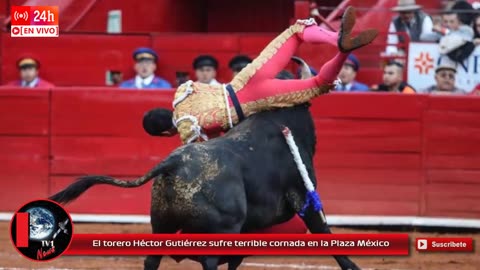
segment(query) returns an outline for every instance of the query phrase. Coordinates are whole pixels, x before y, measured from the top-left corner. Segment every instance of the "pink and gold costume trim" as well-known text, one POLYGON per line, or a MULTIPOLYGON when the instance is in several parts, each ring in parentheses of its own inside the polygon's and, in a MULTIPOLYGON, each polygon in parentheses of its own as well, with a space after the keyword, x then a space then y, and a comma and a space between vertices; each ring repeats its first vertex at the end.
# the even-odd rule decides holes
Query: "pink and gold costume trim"
MULTIPOLYGON (((305 41, 316 43, 327 43, 336 46, 338 37, 338 33, 330 32, 317 26, 313 20, 301 20, 291 26, 269 43, 256 59, 235 76, 231 84, 238 98, 245 115, 248 116, 261 111, 284 107, 288 107, 307 102, 319 95, 328 93, 347 55, 339 54, 322 67, 319 75, 305 80, 278 80, 274 78, 288 63, 300 44, 305 41)), ((238 123, 238 117, 225 89, 224 85, 218 86, 213 86, 200 83, 195 83, 190 81, 179 87, 175 95, 174 106, 174 120, 183 143, 190 143, 200 138, 209 139, 204 135, 211 132, 216 133, 223 130, 227 130, 238 123)))

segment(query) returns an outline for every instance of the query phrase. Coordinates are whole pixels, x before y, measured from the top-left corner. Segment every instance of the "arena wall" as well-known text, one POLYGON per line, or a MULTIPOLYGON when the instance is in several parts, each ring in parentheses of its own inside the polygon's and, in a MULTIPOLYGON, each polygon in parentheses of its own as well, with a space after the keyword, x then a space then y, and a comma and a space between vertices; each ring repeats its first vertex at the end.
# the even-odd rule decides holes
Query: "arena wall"
MULTIPOLYGON (((480 227, 480 115, 480 98, 414 95, 333 93, 316 99, 310 109, 315 119, 317 140, 315 166, 318 179, 318 189, 327 211, 338 224, 351 222, 380 223, 394 220, 419 224, 444 217, 442 224, 470 224, 480 227)), ((27 90, 2 87, 0 93, 0 180, 2 184, 0 203, 0 218, 9 218, 9 214, 29 200, 46 197, 63 188, 79 176, 87 174, 105 174, 128 179, 140 176, 180 144, 178 138, 151 138, 142 131, 141 117, 146 110, 156 107, 170 107, 174 91, 146 91, 105 88, 59 88, 44 90, 27 90)), ((79 219, 104 221, 111 219, 122 220, 131 216, 133 221, 143 221, 149 213, 150 183, 138 189, 125 189, 103 186, 94 187, 66 208, 79 219)))

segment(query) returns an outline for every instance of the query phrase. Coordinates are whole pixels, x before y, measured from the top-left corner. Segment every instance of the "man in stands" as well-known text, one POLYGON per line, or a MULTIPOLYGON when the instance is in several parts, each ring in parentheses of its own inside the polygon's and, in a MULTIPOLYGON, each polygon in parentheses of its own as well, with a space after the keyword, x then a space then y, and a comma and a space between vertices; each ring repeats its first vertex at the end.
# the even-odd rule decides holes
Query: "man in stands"
POLYGON ((229 63, 229 67, 232 72, 233 75, 232 78, 235 76, 244 68, 250 63, 252 62, 252 59, 249 57, 245 55, 237 55, 231 59, 229 63))
POLYGON ((474 33, 473 28, 468 25, 464 24, 460 19, 459 14, 454 12, 450 11, 442 15, 442 19, 444 26, 438 24, 434 26, 433 30, 441 35, 446 35, 457 34, 469 40, 473 39, 474 33))
POLYGON ((464 95, 468 93, 464 90, 456 87, 455 85, 457 65, 454 61, 447 57, 441 57, 440 63, 437 67, 435 71, 435 78, 436 84, 429 87, 420 92, 425 93, 440 95, 464 95))
MULTIPOLYGON (((421 10, 421 6, 416 4, 415 0, 398 0, 398 5, 391 9, 400 14, 394 18, 390 24, 388 32, 399 32, 406 33, 409 37, 410 41, 431 41, 432 35, 433 22, 430 16, 421 10)), ((403 50, 399 50, 396 45, 400 43, 406 45, 404 35, 390 34, 386 42, 390 45, 386 47, 386 53, 390 55, 395 54, 403 53, 403 50)))
POLYGON ((368 91, 369 87, 365 84, 355 81, 356 75, 359 70, 360 66, 359 60, 357 58, 354 54, 350 54, 347 59, 343 65, 341 70, 338 76, 341 81, 341 83, 336 86, 335 90, 338 91, 348 92, 359 91, 368 91))
POLYGON ((20 80, 13 81, 8 83, 7 85, 12 86, 24 87, 29 88, 45 88, 54 87, 53 84, 40 78, 39 75, 39 69, 40 65, 39 61, 33 58, 29 57, 25 57, 18 60, 17 62, 17 66, 19 70, 20 80))
MULTIPOLYGON (((440 54, 447 55, 453 60, 460 63, 462 62, 471 55, 475 48, 473 41, 474 37, 474 32, 470 24, 472 19, 464 14, 460 15, 458 10, 453 8, 442 16, 445 27, 438 25, 434 26, 434 30, 440 37, 440 54)), ((468 3, 461 1, 457 3, 465 3, 466 5, 472 7, 468 3)))
POLYGON ((135 62, 134 68, 137 74, 135 77, 120 84, 119 88, 126 88, 149 89, 171 89, 172 87, 170 83, 163 79, 154 75, 157 67, 158 56, 155 51, 149 48, 142 48, 144 47, 136 49, 133 53, 133 58, 135 62))
POLYGON ((387 92, 391 92, 404 93, 411 94, 416 92, 413 87, 409 85, 403 81, 403 65, 395 61, 389 61, 384 68, 383 77, 383 83, 373 87, 374 91, 387 92))
POLYGON ((195 71, 197 82, 210 85, 222 85, 216 80, 218 65, 217 59, 210 55, 201 55, 194 59, 193 63, 193 67, 195 71))

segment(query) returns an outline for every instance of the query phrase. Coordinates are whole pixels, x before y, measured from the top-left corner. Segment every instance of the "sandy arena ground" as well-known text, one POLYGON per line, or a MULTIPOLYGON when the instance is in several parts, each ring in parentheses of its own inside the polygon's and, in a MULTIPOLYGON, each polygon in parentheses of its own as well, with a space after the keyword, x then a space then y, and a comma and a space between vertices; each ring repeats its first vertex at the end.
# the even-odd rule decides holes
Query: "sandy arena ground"
MULTIPOLYGON (((415 237, 474 237, 476 251, 472 253, 438 253, 420 254, 412 247, 410 256, 394 257, 351 257, 363 270, 460 270, 480 270, 480 234, 453 234, 421 233, 411 232, 412 245, 415 237)), ((8 222, 0 222, 0 266, 0 270, 7 269, 57 269, 61 270, 74 269, 143 269, 143 257, 99 257, 65 256, 51 262, 37 263, 27 260, 16 252, 10 241, 8 222)), ((268 270, 272 269, 279 270, 306 269, 311 270, 330 270, 339 269, 332 257, 252 257, 246 259, 239 269, 244 270, 268 270)), ((150 226, 146 224, 123 225, 117 224, 76 224, 75 233, 150 233, 150 226)), ((190 261, 175 262, 169 258, 164 258, 162 262, 160 269, 178 270, 183 269, 202 269, 198 263, 190 261)), ((334 233, 373 233, 377 231, 356 230, 340 228, 333 228, 334 233)), ((226 269, 225 265, 219 269, 226 269)))

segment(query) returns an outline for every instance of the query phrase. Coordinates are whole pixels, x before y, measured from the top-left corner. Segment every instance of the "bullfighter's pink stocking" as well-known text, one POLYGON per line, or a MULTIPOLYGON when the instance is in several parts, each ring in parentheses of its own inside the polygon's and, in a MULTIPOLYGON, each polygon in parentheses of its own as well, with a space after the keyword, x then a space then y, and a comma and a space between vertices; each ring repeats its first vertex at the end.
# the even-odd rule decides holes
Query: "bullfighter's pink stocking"
MULTIPOLYGON (((339 53, 322 67, 318 75, 312 78, 304 80, 279 80, 274 78, 280 71, 284 69, 300 45, 304 42, 316 44, 330 44, 337 47, 338 33, 326 30, 316 25, 304 25, 301 23, 308 24, 313 22, 303 21, 290 27, 270 43, 255 60, 237 75, 231 83, 234 88, 241 103, 249 102, 274 96, 292 94, 303 91, 322 87, 333 83, 337 76, 348 54, 344 53, 339 53)), ((298 102, 307 102, 308 100, 302 100, 298 102)), ((312 98, 309 94, 307 98, 312 98)))

